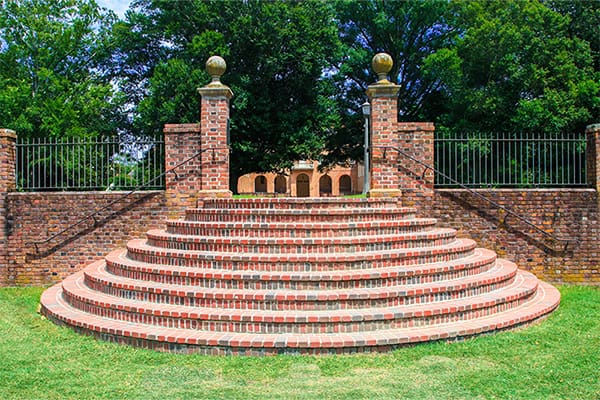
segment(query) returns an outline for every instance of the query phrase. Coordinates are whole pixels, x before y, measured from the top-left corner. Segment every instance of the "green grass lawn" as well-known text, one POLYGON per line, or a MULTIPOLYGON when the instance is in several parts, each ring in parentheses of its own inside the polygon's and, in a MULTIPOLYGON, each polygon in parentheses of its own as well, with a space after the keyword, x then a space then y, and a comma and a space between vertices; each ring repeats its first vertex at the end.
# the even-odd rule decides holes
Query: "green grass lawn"
POLYGON ((388 354, 308 357, 282 356, 261 358, 241 357, 217 357, 165 354, 101 342, 77 334, 66 328, 56 326, 36 313, 41 288, 0 289, 0 399, 210 399, 229 398, 252 399, 473 399, 600 399, 600 288, 578 287, 561 287, 562 305, 548 320, 527 329, 482 337, 458 343, 435 343, 400 349, 388 354))

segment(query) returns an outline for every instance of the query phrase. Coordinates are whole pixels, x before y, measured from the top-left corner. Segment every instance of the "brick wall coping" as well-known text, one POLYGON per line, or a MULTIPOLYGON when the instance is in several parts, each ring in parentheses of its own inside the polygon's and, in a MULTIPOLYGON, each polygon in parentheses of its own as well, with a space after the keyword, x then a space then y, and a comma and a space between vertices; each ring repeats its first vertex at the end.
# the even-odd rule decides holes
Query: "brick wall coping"
MULTIPOLYGON (((478 192, 559 192, 563 193, 574 192, 588 192, 593 193, 597 191, 592 188, 474 188, 470 190, 478 192)), ((435 188, 434 190, 437 192, 467 192, 467 190, 462 188, 435 188)))
MULTIPOLYGON (((10 192, 9 195, 14 196, 21 196, 25 197, 33 195, 39 196, 40 195, 50 196, 77 195, 111 195, 109 196, 118 195, 125 195, 131 191, 125 190, 112 190, 110 191, 58 191, 46 192, 42 191, 38 192, 10 192)), ((143 190, 133 193, 134 195, 145 194, 155 194, 164 193, 164 190, 143 190)))

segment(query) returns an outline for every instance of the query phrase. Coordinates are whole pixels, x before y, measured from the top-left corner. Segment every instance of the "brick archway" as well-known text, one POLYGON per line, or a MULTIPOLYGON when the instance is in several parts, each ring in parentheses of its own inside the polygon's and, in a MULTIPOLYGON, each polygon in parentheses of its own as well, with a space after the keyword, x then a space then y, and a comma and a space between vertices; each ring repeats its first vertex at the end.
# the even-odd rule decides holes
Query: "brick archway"
POLYGON ((296 196, 299 197, 309 197, 310 195, 310 180, 308 175, 303 173, 297 176, 296 181, 296 196))
POLYGON ((278 175, 275 179, 274 183, 275 189, 275 193, 286 193, 287 191, 287 183, 286 178, 282 175, 278 175))

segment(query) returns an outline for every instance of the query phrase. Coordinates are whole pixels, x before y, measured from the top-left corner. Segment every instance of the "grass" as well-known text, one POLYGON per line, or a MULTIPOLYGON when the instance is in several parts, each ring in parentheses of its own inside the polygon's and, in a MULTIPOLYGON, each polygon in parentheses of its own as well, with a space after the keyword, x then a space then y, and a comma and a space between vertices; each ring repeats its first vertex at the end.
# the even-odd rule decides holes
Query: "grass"
POLYGON ((560 288, 563 297, 560 308, 543 323, 521 330, 482 337, 457 343, 435 343, 400 349, 388 354, 310 357, 281 356, 262 358, 240 357, 217 357, 165 354, 106 343, 79 335, 66 328, 56 326, 35 313, 42 288, 0 288, 0 399, 220 399, 224 398, 255 399, 585 399, 600 399, 600 288, 564 286, 560 288))

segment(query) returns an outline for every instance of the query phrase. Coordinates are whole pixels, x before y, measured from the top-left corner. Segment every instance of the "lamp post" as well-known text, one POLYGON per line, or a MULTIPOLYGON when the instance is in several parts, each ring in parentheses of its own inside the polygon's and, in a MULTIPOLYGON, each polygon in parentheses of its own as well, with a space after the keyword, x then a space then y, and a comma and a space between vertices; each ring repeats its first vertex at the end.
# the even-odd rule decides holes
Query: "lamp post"
POLYGON ((371 106, 369 102, 365 101, 361 106, 363 117, 364 115, 364 173, 363 194, 367 194, 370 189, 370 174, 369 145, 369 122, 371 111, 371 106))

